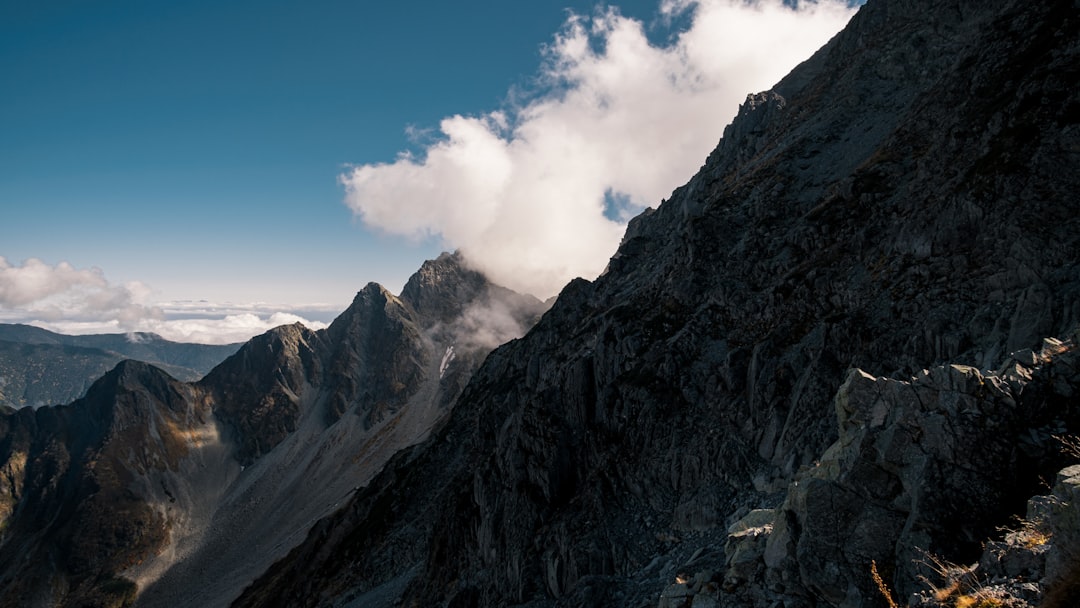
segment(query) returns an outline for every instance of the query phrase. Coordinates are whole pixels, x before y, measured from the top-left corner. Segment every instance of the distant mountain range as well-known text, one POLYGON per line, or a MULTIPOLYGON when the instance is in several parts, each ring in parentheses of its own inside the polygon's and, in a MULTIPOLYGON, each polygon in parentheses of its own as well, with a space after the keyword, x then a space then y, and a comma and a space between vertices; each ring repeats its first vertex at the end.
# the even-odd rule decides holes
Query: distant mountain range
POLYGON ((211 345, 171 342, 151 333, 108 334, 69 336, 22 324, 0 324, 0 407, 38 406, 69 403, 82 396, 92 383, 122 360, 133 359, 156 365, 178 379, 188 381, 197 380, 238 349, 241 344, 211 345))
POLYGON ((871 608, 904 604, 921 608, 1065 608, 1080 605, 1080 183, 1080 13, 1074 0, 869 0, 843 31, 769 91, 750 95, 696 176, 657 207, 634 218, 605 272, 594 281, 576 279, 549 305, 491 284, 456 253, 424 263, 398 296, 370 283, 325 331, 286 325, 254 338, 196 382, 181 382, 145 362, 120 362, 71 404, 0 412, 0 607, 444 607, 871 608))

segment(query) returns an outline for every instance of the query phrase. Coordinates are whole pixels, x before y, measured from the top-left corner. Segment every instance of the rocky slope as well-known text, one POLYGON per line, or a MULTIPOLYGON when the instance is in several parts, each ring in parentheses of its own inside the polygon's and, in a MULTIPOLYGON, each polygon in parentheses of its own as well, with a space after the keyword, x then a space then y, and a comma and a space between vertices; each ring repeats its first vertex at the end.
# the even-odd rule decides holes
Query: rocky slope
POLYGON ((758 509, 745 529, 770 527, 765 576, 693 605, 875 606, 885 601, 869 581, 872 559, 892 589, 913 590, 910 559, 916 548, 956 561, 977 559, 981 542, 1037 491, 1037 472, 1059 465, 1043 427, 1053 422, 1060 433, 1078 432, 1072 385, 1030 416, 1017 412, 1012 385, 977 388, 1010 353, 1037 347, 1046 336, 1068 336, 1080 322, 1080 86, 1080 20, 1074 2, 870 0, 842 33, 770 91, 750 96, 699 173, 656 209, 635 219, 603 277, 569 283, 548 315, 523 339, 496 349, 469 383, 446 424, 428 442, 400 454, 341 510, 316 525, 305 542, 248 588, 237 606, 520 605, 652 606, 677 575, 726 571, 728 527, 758 509), (854 390, 880 390, 926 392, 931 401, 902 423, 907 432, 941 433, 944 452, 924 469, 907 460, 921 444, 878 434, 880 412, 844 409, 839 432, 833 402, 854 390), (847 478, 835 465, 837 440, 869 450, 853 455, 857 471, 847 478), (1012 439, 1023 436, 1033 443, 1021 458, 1012 439), (853 502, 850 511, 833 511, 838 495, 853 502), (959 507, 936 503, 943 497, 969 499, 959 507), (801 479, 816 479, 809 489, 790 490, 801 479))
MULTIPOLYGON (((739 605, 766 605, 777 600, 804 605, 870 605, 884 593, 902 598, 925 596, 919 605, 954 605, 958 596, 995 598, 1011 607, 1038 605, 1044 588, 1053 588, 1065 569, 1074 566, 1077 509, 1063 490, 1064 501, 1034 500, 1044 508, 1028 508, 1026 498, 1040 491, 1041 480, 1053 479, 1059 468, 1080 454, 1063 454, 1058 434, 1080 425, 1080 354, 1075 335, 1066 342, 1048 338, 1040 352, 1020 351, 998 370, 988 371, 955 364, 928 369, 906 380, 872 376, 852 369, 835 397, 839 438, 817 461, 796 474, 779 509, 754 511, 729 528, 724 572, 699 571, 693 577, 721 579, 723 585, 695 591, 714 600, 737 598, 739 605), (986 544, 980 572, 967 571, 964 590, 941 579, 956 558, 977 562, 986 544), (1063 562, 1050 570, 1021 554, 1026 551, 1063 562), (1053 533, 1050 528, 1061 521, 1050 502, 1069 512, 1072 522, 1053 533), (1014 528, 1004 539, 985 543, 996 527, 1014 528), (872 578, 870 563, 887 581, 887 593, 872 578)), ((668 592, 697 597, 686 585, 668 592)))
POLYGON ((188 381, 197 380, 238 349, 240 344, 220 346, 171 342, 154 334, 146 333, 69 336, 26 325, 0 323, 0 406, 18 407, 68 403, 83 396, 91 384, 124 359, 137 359, 160 367, 176 378, 188 381))
POLYGON ((118 574, 146 560, 167 543, 174 522, 165 517, 159 495, 183 504, 190 496, 176 494, 179 477, 195 488, 203 467, 216 465, 222 454, 209 439, 217 434, 212 415, 193 387, 179 383, 158 369, 139 362, 125 360, 92 386, 86 397, 64 407, 25 408, 0 418, 0 522, 3 527, 0 536, 0 606, 50 606, 54 605, 117 606, 134 596, 135 586, 118 574))
POLYGON ((382 467, 391 454, 421 439, 442 417, 490 347, 453 339, 475 322, 471 311, 496 307, 508 314, 493 331, 522 333, 545 308, 539 301, 497 288, 463 265, 458 256, 445 255, 424 265, 400 299, 373 283, 358 293, 352 305, 327 330, 311 331, 300 325, 280 327, 252 340, 197 383, 181 383, 149 365, 126 360, 95 384, 85 398, 69 405, 20 410, 0 415, 0 606, 121 606, 136 601, 142 606, 225 606, 253 578, 302 539, 313 522, 330 512, 382 467))

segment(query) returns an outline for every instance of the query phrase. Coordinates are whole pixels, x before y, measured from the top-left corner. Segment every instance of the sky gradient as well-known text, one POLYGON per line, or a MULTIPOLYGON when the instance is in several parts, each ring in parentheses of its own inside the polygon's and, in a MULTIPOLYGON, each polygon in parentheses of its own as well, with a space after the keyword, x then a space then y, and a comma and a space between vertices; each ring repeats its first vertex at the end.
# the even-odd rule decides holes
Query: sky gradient
POLYGON ((452 247, 477 252, 476 263, 502 282, 547 271, 529 265, 485 266, 479 260, 553 259, 564 250, 567 260, 542 283, 511 285, 546 296, 569 277, 596 274, 611 253, 626 219, 685 181, 695 171, 746 93, 766 88, 839 29, 851 13, 831 4, 816 16, 784 10, 774 1, 750 10, 725 1, 619 1, 617 13, 587 1, 501 2, 160 2, 107 0, 0 4, 0 294, 0 322, 30 322, 61 331, 155 330, 171 339, 214 341, 246 338, 279 321, 327 322, 370 280, 397 292, 422 261, 452 247), (601 162, 589 170, 601 178, 550 179, 570 172, 554 162, 541 179, 525 170, 571 152, 600 159, 635 142, 644 151, 662 153, 662 138, 679 140, 679 157, 647 184, 625 183, 613 167, 633 167, 633 157, 601 162), (549 206, 547 228, 537 228, 535 208, 564 200, 566 213, 549 206), (697 83, 652 95, 671 73, 697 83), (737 34, 706 23, 708 15, 730 24, 750 14, 737 34), (616 90, 599 85, 614 66, 625 71, 616 90), (518 187, 489 183, 495 165, 518 187), (708 115, 707 122, 679 108, 683 100, 708 115), (573 148, 574 134, 604 145, 573 148), (611 123, 613 130, 588 133, 584 125, 611 123), (596 241, 594 249, 578 251, 571 244, 596 241), (760 39, 770 29, 780 32, 780 40, 760 39), (729 63, 692 59, 731 56, 729 63), (745 55, 757 46, 762 64, 745 55), (683 122, 666 124, 665 114, 678 115, 683 122))

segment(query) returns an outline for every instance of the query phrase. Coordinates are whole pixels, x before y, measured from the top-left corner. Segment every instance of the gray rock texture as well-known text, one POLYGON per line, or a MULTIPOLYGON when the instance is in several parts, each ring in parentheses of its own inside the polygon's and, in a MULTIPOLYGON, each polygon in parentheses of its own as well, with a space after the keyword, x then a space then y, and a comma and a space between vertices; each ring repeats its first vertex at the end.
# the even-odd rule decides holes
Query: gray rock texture
MULTIPOLYGON (((1068 350, 1044 349, 1031 369, 1013 361, 1000 372, 980 372, 974 368, 955 365, 936 367, 906 381, 873 377, 859 370, 852 370, 835 398, 840 437, 814 464, 796 476, 772 524, 756 585, 749 585, 750 605, 790 595, 803 596, 805 603, 824 600, 835 606, 861 606, 880 592, 868 574, 873 561, 899 598, 925 590, 924 580, 934 574, 928 556, 941 554, 975 563, 983 553, 983 572, 1011 579, 1041 580, 1046 550, 1012 551, 1016 541, 983 544, 1012 513, 1021 513, 1039 475, 1048 475, 1060 459, 1033 451, 1054 446, 1049 430, 1075 420, 1079 412, 1069 398, 1080 386, 1080 358, 1073 342, 1068 350)), ((1062 532, 1051 561, 1070 560, 1069 532, 1062 532)), ((728 552, 729 568, 741 567, 728 552)), ((1060 511, 1074 514, 1072 506, 1060 511)))
MULTIPOLYGON (((1028 502, 1026 515, 1005 529, 1002 539, 986 541, 980 560, 969 565, 949 563, 927 553, 922 563, 929 571, 923 579, 923 588, 910 596, 910 605, 920 608, 949 608, 960 605, 1014 608, 1060 608, 1077 605, 1080 600, 1080 557, 1077 553, 1077 539, 1080 532, 1080 521, 1076 489, 1080 481, 1080 465, 1074 464, 1059 471, 1049 494, 1033 496, 1028 502)), ((1079 459, 1074 452, 1070 458, 1079 459)))

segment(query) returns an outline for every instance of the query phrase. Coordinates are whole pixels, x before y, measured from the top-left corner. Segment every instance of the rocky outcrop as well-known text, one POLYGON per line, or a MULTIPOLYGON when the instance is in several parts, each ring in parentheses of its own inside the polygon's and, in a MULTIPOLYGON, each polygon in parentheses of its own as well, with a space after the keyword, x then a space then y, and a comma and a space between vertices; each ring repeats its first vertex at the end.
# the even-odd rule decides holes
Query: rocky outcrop
MULTIPOLYGON (((986 544, 1014 514, 1025 514, 1027 496, 1037 493, 1040 479, 1051 478, 1064 461, 1054 434, 1063 428, 1077 428, 1080 415, 1073 398, 1080 389, 1080 354, 1075 343, 1048 339, 1040 353, 1022 352, 994 373, 958 365, 936 367, 906 381, 871 376, 860 370, 852 370, 835 398, 839 439, 814 463, 796 476, 781 507, 757 517, 754 537, 729 532, 724 594, 739 600, 739 605, 761 605, 776 601, 808 605, 822 602, 836 606, 868 606, 882 591, 871 575, 872 563, 890 591, 903 599, 926 590, 925 581, 940 574, 945 560, 966 564, 977 562, 986 545, 983 572, 1018 581, 1039 583, 1047 545, 1041 539, 1027 556, 1015 551, 1002 558, 1009 544, 986 544)), ((1070 536, 1077 528, 1067 524, 1060 533, 1050 533, 1048 523, 1045 534, 1054 538, 1053 562, 1072 563, 1070 536)), ((1069 506, 1057 520, 1075 519, 1075 507, 1069 506)), ((1027 509, 1029 522, 1049 520, 1027 509)), ((1048 575, 1047 586, 1062 575, 1056 572, 1048 575)))
POLYGON ((365 426, 369 428, 389 414, 403 406, 420 388, 430 371, 430 363, 435 356, 435 345, 427 339, 418 320, 414 320, 406 309, 406 304, 376 284, 369 284, 356 298, 346 314, 339 316, 327 330, 328 339, 337 345, 328 369, 330 382, 327 418, 331 423, 351 408, 365 418, 365 426))
MULTIPOLYGON (((1050 495, 1041 500, 1036 498, 1029 502, 1029 521, 1036 523, 1036 532, 1043 534, 1035 540, 1044 540, 1052 545, 1047 553, 1043 582, 1046 590, 1045 608, 1062 608, 1080 603, 1080 506, 1080 466, 1074 465, 1059 472, 1050 495)), ((1072 456, 1080 458, 1076 451, 1074 442, 1072 456)), ((1033 543, 1029 541, 1023 544, 1029 549, 1033 543)), ((1005 576, 1012 576, 1013 572, 1004 572, 1005 576)))
MULTIPOLYGON (((343 509, 317 526, 307 541, 253 584, 236 605, 314 605, 353 598, 360 606, 394 602, 459 606, 650 604, 681 573, 689 590, 719 581, 694 579, 701 562, 726 545, 729 526, 754 509, 809 510, 809 535, 775 524, 767 538, 790 538, 784 548, 763 549, 782 578, 784 600, 815 605, 872 605, 856 554, 881 559, 883 574, 907 555, 857 543, 817 561, 812 551, 833 546, 826 504, 846 488, 825 480, 788 505, 788 485, 839 439, 833 400, 854 367, 871 375, 852 378, 846 392, 910 384, 939 402, 928 405, 966 438, 941 456, 973 468, 950 477, 927 467, 920 483, 954 485, 948 494, 972 492, 973 518, 901 483, 867 454, 866 486, 855 495, 883 518, 865 522, 858 535, 906 534, 904 544, 925 539, 960 560, 997 521, 1024 506, 1011 494, 1030 465, 998 441, 986 441, 986 471, 967 442, 982 437, 981 423, 1011 434, 1006 386, 959 405, 947 399, 1013 352, 1037 347, 1044 336, 1065 335, 1080 323, 1080 219, 1074 195, 1080 188, 1077 16, 1071 2, 868 1, 844 31, 771 91, 750 98, 698 174, 656 209, 634 219, 605 273, 594 282, 573 281, 528 336, 497 349, 474 376, 439 435, 396 459, 343 509), (922 528, 902 510, 916 508, 931 519, 922 528), (965 419, 968 406, 986 409, 985 418, 965 419), (934 374, 911 384, 921 371, 950 364, 934 374)), ((754 577, 752 549, 742 575, 754 577)))

